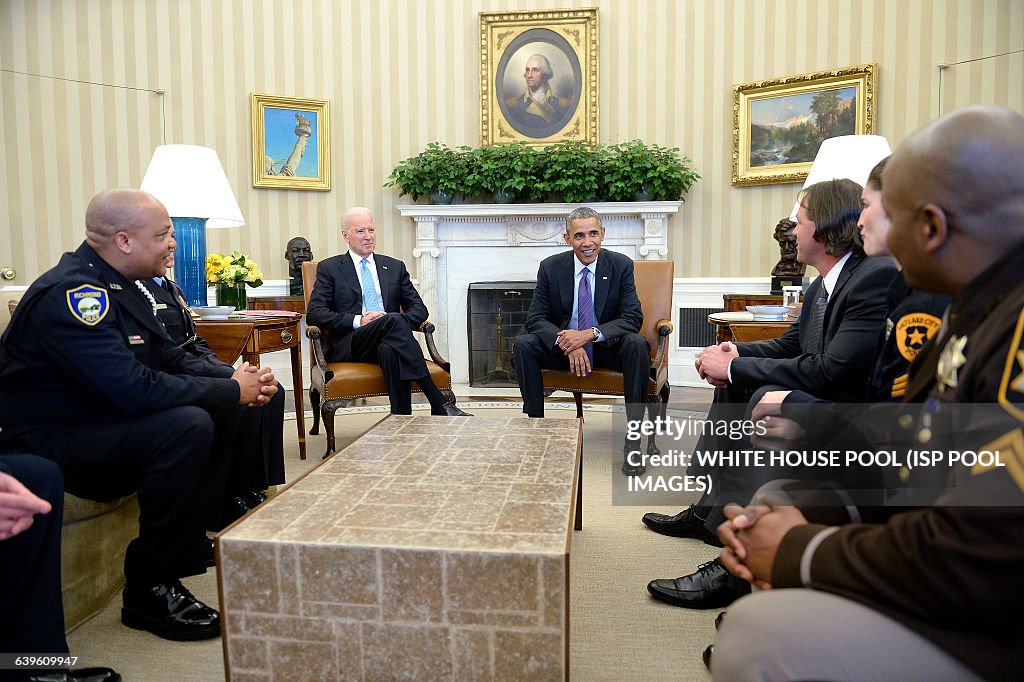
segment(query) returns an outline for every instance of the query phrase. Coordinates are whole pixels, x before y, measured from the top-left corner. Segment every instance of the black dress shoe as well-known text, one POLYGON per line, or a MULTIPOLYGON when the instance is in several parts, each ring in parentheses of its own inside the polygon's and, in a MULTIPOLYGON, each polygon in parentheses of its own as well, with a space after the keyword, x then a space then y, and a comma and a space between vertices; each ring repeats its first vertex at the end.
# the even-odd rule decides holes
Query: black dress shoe
POLYGON ((246 499, 253 508, 265 502, 268 498, 268 497, 265 491, 256 489, 245 494, 246 499))
POLYGON ((145 588, 136 588, 129 584, 125 588, 123 596, 122 623, 134 629, 147 630, 163 638, 178 641, 192 641, 214 638, 220 635, 220 614, 197 599, 177 580, 145 588))
POLYGON ((203 544, 203 553, 204 563, 207 568, 210 568, 216 566, 216 559, 215 540, 214 538, 206 537, 203 544))
POLYGON ((120 682, 122 678, 117 672, 109 668, 92 667, 88 668, 48 671, 41 671, 30 677, 26 678, 26 682, 120 682))
POLYGON ((639 448, 633 445, 627 439, 623 446, 623 462, 621 466, 622 472, 628 476, 642 476, 646 471, 646 467, 642 462, 639 448), (632 452, 632 459, 634 463, 630 462, 632 452))
POLYGON ((717 632, 720 628, 726 614, 726 611, 721 611, 716 617, 714 621, 714 626, 717 632))
POLYGON ((465 417, 475 416, 462 410, 450 402, 445 402, 441 407, 441 411, 432 411, 431 414, 437 416, 465 417))
POLYGON ((727 606, 740 597, 750 593, 751 588, 748 582, 732 577, 717 558, 699 566, 697 571, 689 575, 674 579, 657 579, 650 582, 647 587, 651 595, 661 601, 678 606, 697 609, 720 608, 727 606))
POLYGON ((686 509, 673 516, 657 513, 646 513, 642 518, 643 523, 656 532, 673 537, 692 538, 703 540, 707 544, 718 547, 724 546, 716 535, 707 529, 705 525, 705 519, 700 518, 697 514, 697 509, 696 505, 691 505, 686 509))
POLYGON ((711 663, 714 652, 714 645, 712 644, 706 647, 702 654, 702 659, 705 666, 710 672, 711 669, 711 663))

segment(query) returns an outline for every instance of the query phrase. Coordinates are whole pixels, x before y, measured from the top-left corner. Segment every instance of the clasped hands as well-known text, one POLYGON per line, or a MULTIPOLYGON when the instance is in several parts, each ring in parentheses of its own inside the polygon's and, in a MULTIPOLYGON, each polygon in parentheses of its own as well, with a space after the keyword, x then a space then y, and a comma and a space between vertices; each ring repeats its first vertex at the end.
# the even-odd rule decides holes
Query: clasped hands
POLYGON ((740 357, 735 344, 727 341, 718 345, 705 347, 698 355, 695 361, 695 367, 700 377, 717 388, 725 388, 729 382, 728 374, 729 364, 733 358, 740 357))
POLYGON ((235 370, 231 378, 235 380, 240 386, 239 404, 255 407, 267 404, 276 393, 278 389, 272 370, 268 367, 255 367, 244 361, 241 366, 235 370))
POLYGON ((556 336, 556 345, 568 359, 570 372, 580 377, 586 377, 592 370, 590 359, 584 348, 586 344, 594 341, 593 329, 579 330, 566 329, 559 332, 556 336))
POLYGON ((768 494, 754 500, 746 508, 736 504, 725 505, 723 511, 728 520, 719 525, 717 531, 719 538, 725 546, 720 554, 723 565, 732 575, 747 580, 760 589, 772 589, 772 567, 778 547, 786 533, 793 527, 807 523, 806 518, 790 501, 768 494))

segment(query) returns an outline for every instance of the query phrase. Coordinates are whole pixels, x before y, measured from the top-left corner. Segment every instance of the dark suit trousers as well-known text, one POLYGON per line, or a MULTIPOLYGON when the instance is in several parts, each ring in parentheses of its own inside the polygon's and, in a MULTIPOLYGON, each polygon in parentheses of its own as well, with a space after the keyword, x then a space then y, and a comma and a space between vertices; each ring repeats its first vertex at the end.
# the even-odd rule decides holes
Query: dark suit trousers
POLYGON ((421 347, 416 341, 408 322, 399 313, 389 313, 385 316, 353 331, 350 336, 351 361, 376 363, 381 366, 387 387, 392 414, 411 414, 411 382, 430 378, 421 347))
MULTIPOLYGON (((702 507, 712 507, 704 524, 713 534, 726 519, 722 510, 725 505, 731 503, 742 505, 748 504, 756 491, 771 480, 815 478, 832 472, 818 468, 798 468, 769 465, 770 458, 765 456, 765 464, 761 466, 745 466, 741 464, 722 464, 715 466, 701 466, 696 455, 687 470, 689 475, 711 475, 712 487, 696 504, 702 507)), ((762 386, 755 390, 740 389, 731 385, 725 388, 716 388, 712 405, 707 418, 713 423, 728 422, 738 423, 750 419, 752 411, 765 394, 771 391, 790 390, 783 386, 771 385, 762 386)), ((699 438, 695 451, 720 451, 724 453, 755 449, 768 450, 764 445, 755 447, 747 437, 733 439, 723 435, 705 433, 699 438)), ((802 445, 794 449, 803 449, 802 445)))
MULTIPOLYGON (((625 334, 612 345, 601 343, 594 344, 594 367, 622 371, 624 379, 624 395, 628 420, 642 420, 645 411, 650 367, 650 348, 645 338, 638 334, 625 334)), ((542 368, 567 370, 569 366, 568 360, 562 351, 555 347, 547 348, 536 334, 526 334, 516 338, 514 349, 515 367, 517 379, 524 401, 523 412, 532 417, 544 417, 544 404, 542 368)))
POLYGON ((106 501, 137 492, 140 506, 140 533, 128 546, 125 562, 125 575, 129 582, 145 586, 205 572, 202 508, 203 491, 202 472, 212 447, 214 426, 209 413, 198 407, 182 406, 150 414, 90 423, 62 423, 49 425, 21 436, 35 451, 61 466, 67 492, 88 499, 106 501))
MULTIPOLYGON (((36 495, 50 502, 52 509, 48 514, 35 516, 32 526, 11 539, 0 541, 0 601, 3 605, 3 615, 0 619, 0 650, 13 653, 68 653, 64 631, 64 617, 61 595, 61 567, 60 560, 63 505, 63 477, 57 465, 43 458, 29 454, 7 454, 4 458, 13 476, 36 495)), ((0 671, 0 680, 22 679, 28 672, 0 671)))

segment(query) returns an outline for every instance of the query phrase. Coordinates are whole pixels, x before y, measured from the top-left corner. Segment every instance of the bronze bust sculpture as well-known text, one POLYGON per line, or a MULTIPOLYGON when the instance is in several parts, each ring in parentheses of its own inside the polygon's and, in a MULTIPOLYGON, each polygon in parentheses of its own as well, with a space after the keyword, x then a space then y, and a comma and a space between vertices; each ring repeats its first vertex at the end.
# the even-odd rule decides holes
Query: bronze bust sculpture
POLYGON ((300 296, 304 295, 301 267, 302 263, 313 260, 313 256, 309 242, 306 238, 300 236, 289 239, 284 256, 289 263, 290 287, 289 295, 300 296))

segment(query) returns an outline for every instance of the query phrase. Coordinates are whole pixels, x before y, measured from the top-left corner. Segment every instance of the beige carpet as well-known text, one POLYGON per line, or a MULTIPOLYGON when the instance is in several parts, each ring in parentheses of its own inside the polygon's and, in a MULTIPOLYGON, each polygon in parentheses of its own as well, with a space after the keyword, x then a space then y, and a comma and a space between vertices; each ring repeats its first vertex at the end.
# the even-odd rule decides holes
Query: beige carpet
MULTIPOLYGON (((574 533, 571 556, 571 677, 577 680, 710 680, 699 655, 713 638, 715 611, 692 611, 662 604, 649 598, 645 584, 655 577, 674 577, 691 572, 697 564, 715 557, 716 550, 698 541, 663 537, 647 530, 639 520, 644 511, 676 512, 696 496, 680 496, 678 505, 670 507, 611 507, 612 452, 621 452, 621 440, 612 436, 612 415, 599 403, 586 409, 584 432, 584 530, 574 533)), ((222 640, 193 643, 170 642, 120 625, 120 594, 107 607, 68 636, 71 653, 80 657, 80 664, 113 666, 128 681, 224 680, 222 640)), ((324 435, 307 437, 309 460, 299 461, 294 425, 285 424, 288 481, 318 463, 325 446, 324 435)), ((385 415, 383 410, 365 408, 337 418, 339 447, 351 441, 385 415)), ((184 582, 199 598, 216 606, 218 594, 214 569, 184 582)), ((502 416, 520 413, 518 404, 506 402, 459 402, 466 410, 502 416)), ((565 404, 548 410, 549 418, 575 418, 575 408, 565 404)), ((294 679, 305 679, 302 671, 296 671, 294 679)))

